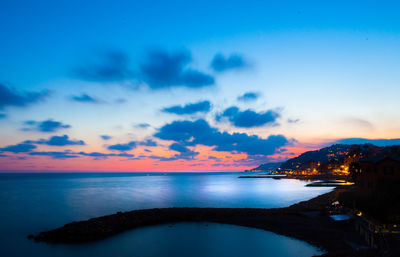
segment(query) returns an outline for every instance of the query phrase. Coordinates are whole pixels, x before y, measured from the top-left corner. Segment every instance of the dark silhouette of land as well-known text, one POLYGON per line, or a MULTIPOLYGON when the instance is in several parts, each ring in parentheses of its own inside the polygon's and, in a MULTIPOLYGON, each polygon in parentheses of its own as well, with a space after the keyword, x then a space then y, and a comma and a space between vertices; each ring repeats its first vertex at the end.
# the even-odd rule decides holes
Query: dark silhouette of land
POLYGON ((364 242, 349 221, 335 221, 325 214, 326 206, 337 199, 339 191, 345 189, 339 189, 307 201, 296 204, 286 208, 269 209, 253 208, 170 208, 139 210, 123 212, 78 222, 73 222, 54 230, 43 232, 36 236, 30 235, 34 240, 55 243, 81 243, 103 239, 130 229, 141 227, 168 223, 185 222, 204 222, 204 221, 243 226, 262 229, 306 241, 325 250, 331 255, 324 256, 375 256, 373 255, 363 255, 370 253, 357 251, 353 246, 364 246, 364 242))

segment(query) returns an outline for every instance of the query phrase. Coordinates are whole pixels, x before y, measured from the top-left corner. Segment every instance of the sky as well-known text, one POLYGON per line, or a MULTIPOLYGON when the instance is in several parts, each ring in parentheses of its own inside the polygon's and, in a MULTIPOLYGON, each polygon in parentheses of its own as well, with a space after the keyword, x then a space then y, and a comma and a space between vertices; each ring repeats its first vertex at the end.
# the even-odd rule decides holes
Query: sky
POLYGON ((0 6, 0 171, 241 171, 268 162, 282 161, 308 151, 336 143, 359 143, 370 142, 380 145, 398 144, 400 136, 400 17, 400 4, 396 1, 187 1, 74 1, 42 1, 2 0, 0 6))

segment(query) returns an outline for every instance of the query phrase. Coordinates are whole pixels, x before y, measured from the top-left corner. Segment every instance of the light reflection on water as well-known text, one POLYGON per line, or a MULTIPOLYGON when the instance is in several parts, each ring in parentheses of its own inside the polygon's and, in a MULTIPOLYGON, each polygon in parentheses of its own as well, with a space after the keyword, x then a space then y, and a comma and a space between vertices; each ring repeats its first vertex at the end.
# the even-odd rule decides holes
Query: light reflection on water
POLYGON ((4 247, 0 247, 0 256, 25 256, 29 253, 36 252, 38 256, 52 256, 51 246, 43 244, 35 244, 25 239, 26 235, 54 228, 69 222, 114 213, 118 211, 126 211, 136 209, 168 207, 249 207, 266 208, 287 206, 297 202, 311 198, 322 193, 328 192, 331 188, 304 187, 305 182, 283 179, 279 180, 271 179, 238 179, 239 173, 220 174, 198 174, 191 173, 187 174, 152 174, 148 176, 144 174, 52 174, 0 175, 0 233, 4 247))
POLYGON ((270 232, 257 229, 221 224, 200 222, 202 223, 188 223, 168 224, 141 228, 129 231, 105 240, 88 244, 69 246, 58 245, 53 248, 53 253, 59 253, 66 256, 89 256, 95 252, 97 257, 110 256, 171 257, 169 256, 212 257, 219 257, 223 256, 236 257, 248 256, 257 257, 267 257, 286 256, 307 257, 322 254, 318 249, 298 240, 274 234, 270 232))

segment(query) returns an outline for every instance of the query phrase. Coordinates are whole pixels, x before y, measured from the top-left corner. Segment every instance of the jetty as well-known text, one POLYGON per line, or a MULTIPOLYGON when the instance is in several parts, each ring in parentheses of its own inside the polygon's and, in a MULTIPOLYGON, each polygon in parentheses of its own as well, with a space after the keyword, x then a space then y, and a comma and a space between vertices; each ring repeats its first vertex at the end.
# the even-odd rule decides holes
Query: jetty
POLYGON ((114 214, 77 222, 73 222, 56 229, 39 233, 40 234, 27 236, 37 241, 53 243, 83 243, 103 239, 115 235, 124 231, 141 227, 170 223, 185 222, 212 222, 250 227, 267 230, 282 235, 299 239, 321 248, 334 256, 348 256, 342 254, 350 254, 357 257, 360 252, 354 245, 366 247, 364 241, 354 229, 350 221, 335 221, 326 214, 326 206, 336 200, 338 189, 329 193, 321 195, 308 201, 301 202, 286 208, 267 209, 257 208, 194 208, 190 207, 174 208, 162 208, 119 212, 114 214))
POLYGON ((239 178, 272 178, 276 179, 285 178, 288 176, 285 174, 272 174, 270 175, 247 175, 239 176, 239 178))

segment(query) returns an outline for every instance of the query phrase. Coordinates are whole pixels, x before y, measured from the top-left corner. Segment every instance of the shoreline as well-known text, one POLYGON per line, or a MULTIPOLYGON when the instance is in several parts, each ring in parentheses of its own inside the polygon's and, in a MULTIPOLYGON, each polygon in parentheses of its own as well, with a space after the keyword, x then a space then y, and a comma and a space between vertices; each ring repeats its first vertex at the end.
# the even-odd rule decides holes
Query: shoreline
POLYGON ((333 191, 318 196, 309 200, 300 202, 284 208, 273 208, 269 209, 255 208, 213 208, 179 207, 138 210, 117 213, 82 221, 69 223, 59 228, 41 233, 35 236, 27 236, 37 241, 52 243, 67 243, 72 244, 89 242, 103 239, 131 229, 147 226, 181 222, 212 222, 256 228, 265 230, 304 241, 312 245, 319 247, 330 255, 323 254, 322 256, 334 256, 340 254, 352 254, 354 257, 357 251, 350 245, 365 245, 361 238, 355 231, 351 223, 347 221, 335 221, 325 214, 326 207, 336 200, 339 193, 346 189, 334 189, 333 191))
POLYGON ((346 175, 341 175, 325 174, 305 175, 283 174, 285 173, 279 174, 263 174, 260 172, 261 174, 251 174, 253 175, 248 174, 239 176, 239 178, 264 178, 285 179, 294 179, 304 181, 316 181, 320 180, 324 181, 329 180, 348 180, 348 176, 346 175))

